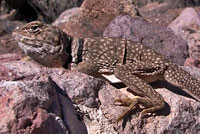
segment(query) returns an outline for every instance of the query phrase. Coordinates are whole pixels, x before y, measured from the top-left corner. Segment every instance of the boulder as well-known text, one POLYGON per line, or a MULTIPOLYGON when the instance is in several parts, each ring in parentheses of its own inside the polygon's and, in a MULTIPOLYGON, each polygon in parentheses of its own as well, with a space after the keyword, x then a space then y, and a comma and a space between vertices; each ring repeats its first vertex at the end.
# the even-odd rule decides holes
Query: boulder
POLYGON ((69 9, 71 10, 63 12, 61 15, 58 20, 57 20, 53 23, 66 33, 72 36, 72 37, 81 38, 91 37, 102 36, 105 29, 108 24, 113 20, 115 16, 117 16, 121 14, 128 14, 132 16, 136 16, 137 15, 137 11, 131 0, 119 0, 121 1, 115 0, 109 0, 111 1, 103 0, 85 0, 81 6, 80 9, 69 9), (61 18, 64 18, 64 20, 60 19, 61 18), (60 20, 60 23, 58 22, 60 20))
POLYGON ((185 8, 181 13, 175 20, 170 23, 168 27, 172 29, 175 33, 176 34, 181 36, 181 32, 180 34, 182 28, 186 26, 192 25, 196 25, 200 26, 200 20, 199 16, 196 11, 192 8, 185 8))
POLYGON ((28 62, 23 65, 23 63, 19 61, 9 61, 2 64, 0 68, 1 72, 5 74, 3 78, 1 75, 0 82, 0 88, 1 92, 0 103, 1 110, 0 121, 0 134, 21 134, 19 133, 27 134, 55 134, 75 133, 73 134, 81 133, 86 134, 87 130, 85 124, 81 120, 77 112, 70 99, 58 85, 49 77, 48 73, 41 73, 38 65, 38 68, 33 69, 34 66, 28 62), (15 64, 17 68, 10 67, 15 64), (20 74, 20 72, 24 72, 24 74, 20 74), (38 75, 39 72, 42 75, 38 75))
MULTIPOLYGON (((155 89, 161 94, 162 94, 166 102, 166 107, 162 110, 157 112, 156 115, 152 114, 142 119, 138 117, 141 110, 140 108, 136 107, 133 111, 126 115, 124 119, 117 123, 116 124, 116 119, 126 107, 114 105, 115 98, 127 96, 125 95, 130 93, 123 94, 120 90, 114 87, 122 88, 118 85, 112 86, 106 82, 88 75, 60 68, 46 68, 41 66, 33 61, 24 61, 12 59, 13 55, 5 55, 1 55, 0 62, 2 63, 0 66, 0 74, 4 73, 4 75, 0 75, 0 89, 1 93, 0 100, 0 119, 0 133, 5 134, 39 134, 52 134, 79 133, 83 134, 88 133, 123 133, 137 133, 135 134, 145 133, 149 134, 156 133, 198 133, 200 121, 199 118, 200 110, 199 112, 200 105, 196 100, 192 99, 184 94, 178 95, 182 93, 173 86, 168 87, 166 83, 155 83, 155 85, 166 87, 163 88, 155 89), (171 89, 170 91, 165 88, 171 89)), ((200 71, 195 68, 184 68, 196 77, 200 78, 200 71)))
POLYGON ((179 8, 191 6, 199 6, 200 4, 200 2, 197 0, 133 0, 134 4, 139 7, 143 6, 149 3, 155 2, 162 3, 167 3, 169 4, 171 8, 179 8))

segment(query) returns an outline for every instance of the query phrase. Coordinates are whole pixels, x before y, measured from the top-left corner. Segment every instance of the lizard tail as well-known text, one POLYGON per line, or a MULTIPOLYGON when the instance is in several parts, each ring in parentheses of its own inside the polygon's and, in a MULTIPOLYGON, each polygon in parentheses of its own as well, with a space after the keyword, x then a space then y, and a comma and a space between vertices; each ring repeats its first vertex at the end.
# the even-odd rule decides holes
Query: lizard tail
POLYGON ((170 83, 178 87, 179 87, 189 94, 197 100, 200 101, 200 81, 196 79, 191 75, 187 72, 180 68, 174 65, 173 67, 167 67, 169 68, 165 71, 164 76, 165 80, 166 80, 170 83))

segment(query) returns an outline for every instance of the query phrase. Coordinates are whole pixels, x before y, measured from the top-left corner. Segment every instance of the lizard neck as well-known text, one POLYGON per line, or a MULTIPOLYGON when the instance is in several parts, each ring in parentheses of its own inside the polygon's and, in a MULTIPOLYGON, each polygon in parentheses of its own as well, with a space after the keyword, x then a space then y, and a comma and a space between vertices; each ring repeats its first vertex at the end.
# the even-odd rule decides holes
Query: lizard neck
POLYGON ((83 49, 84 39, 80 39, 74 38, 71 45, 71 49, 72 63, 79 64, 77 63, 82 62, 82 55, 83 49))

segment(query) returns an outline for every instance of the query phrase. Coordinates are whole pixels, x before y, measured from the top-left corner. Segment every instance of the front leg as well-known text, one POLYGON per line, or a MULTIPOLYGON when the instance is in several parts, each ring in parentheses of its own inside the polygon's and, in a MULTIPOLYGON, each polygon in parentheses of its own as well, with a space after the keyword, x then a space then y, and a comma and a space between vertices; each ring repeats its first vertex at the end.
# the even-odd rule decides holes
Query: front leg
MULTIPOLYGON (((121 114, 117 120, 118 121, 122 119, 127 113, 133 109, 136 104, 141 104, 145 107, 141 113, 140 112, 140 117, 142 117, 145 113, 154 112, 163 108, 165 103, 163 97, 157 92, 146 82, 135 75, 134 75, 137 70, 135 70, 135 64, 133 67, 133 64, 125 64, 127 65, 122 65, 117 67, 114 72, 115 76, 119 79, 134 92, 138 95, 139 96, 137 96, 131 100, 132 99, 126 99, 128 98, 122 99, 120 98, 115 100, 115 102, 118 102, 124 105, 129 107, 121 114)), ((145 65, 144 68, 146 68, 145 65)), ((152 75, 154 75, 153 73, 152 75)))
POLYGON ((80 63, 79 63, 76 68, 75 70, 83 73, 90 74, 99 70, 99 69, 98 65, 92 62, 88 61, 84 61, 80 63))

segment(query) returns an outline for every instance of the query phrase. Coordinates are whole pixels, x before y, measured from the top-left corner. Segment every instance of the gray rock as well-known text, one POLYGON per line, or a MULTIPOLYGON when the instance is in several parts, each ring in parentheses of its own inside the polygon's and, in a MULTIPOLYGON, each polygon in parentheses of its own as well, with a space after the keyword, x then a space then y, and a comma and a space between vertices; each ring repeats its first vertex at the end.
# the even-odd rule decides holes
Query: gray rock
POLYGON ((192 25, 196 25, 200 26, 200 20, 199 16, 196 11, 192 8, 187 8, 185 9, 181 12, 181 13, 175 20, 170 23, 168 27, 172 29, 176 34, 181 36, 184 38, 183 35, 181 35, 181 32, 180 34, 182 28, 186 26, 192 25))
POLYGON ((179 65, 183 65, 183 64, 185 60, 188 56, 187 45, 186 41, 181 38, 182 37, 176 36, 173 32, 173 31, 166 27, 163 27, 152 25, 140 18, 134 18, 130 16, 126 15, 124 16, 117 16, 109 25, 105 30, 103 35, 105 36, 112 37, 121 37, 134 41, 139 42, 153 49, 157 52, 160 53, 166 57, 170 60, 179 65))
POLYGON ((200 52, 199 54, 200 48, 199 40, 200 34, 200 25, 194 24, 193 24, 186 26, 182 27, 181 31, 180 33, 183 38, 187 41, 189 49, 189 54, 190 58, 195 59, 193 60, 199 61, 200 59, 200 52))
POLYGON ((53 21, 58 17, 60 13, 67 9, 69 9, 73 7, 77 7, 80 6, 83 1, 84 0, 58 0, 60 1, 54 0, 43 1, 39 0, 30 0, 29 2, 34 8, 35 9, 37 10, 38 15, 40 18, 41 19, 48 23, 53 21))
POLYGON ((25 25, 25 23, 18 21, 11 21, 5 20, 7 21, 3 20, 5 21, 0 21, 0 37, 6 35, 7 34, 11 34, 13 30, 17 27, 19 27, 23 25, 24 23, 25 25))
POLYGON ((37 0, 14 0, 16 1, 10 0, 4 0, 0 1, 0 20, 24 20, 28 21, 39 20, 49 23, 55 20, 59 15, 63 11, 71 8, 80 6, 82 4, 83 0, 58 0, 60 1, 52 0, 43 1, 37 0))
POLYGON ((18 44, 14 39, 11 34, 10 34, 0 37, 0 54, 5 54, 12 53, 19 54, 23 56, 24 56, 24 52, 22 51, 18 45, 18 44))
POLYGON ((189 54, 190 57, 185 61, 185 65, 188 66, 194 66, 199 67, 200 56, 199 49, 200 51, 199 45, 199 41, 200 33, 199 35, 200 23, 200 18, 197 12, 192 8, 185 8, 181 13, 174 21, 169 24, 169 26, 176 34, 180 36, 185 40, 187 41, 189 54))
POLYGON ((140 7, 141 6, 143 6, 148 3, 155 2, 164 3, 162 2, 169 3, 171 8, 178 8, 190 6, 199 6, 200 4, 200 2, 197 0, 132 0, 135 4, 136 5, 140 7))
POLYGON ((61 14, 61 16, 54 23, 54 25, 56 25, 66 33, 72 37, 81 38, 93 37, 102 36, 105 29, 110 22, 111 21, 117 16, 121 14, 128 14, 131 16, 136 16, 138 12, 131 0, 120 0, 122 1, 114 0, 109 0, 111 1, 103 0, 85 0, 81 6, 79 10, 78 8, 68 10, 61 14), (112 7, 114 8, 109 8, 112 7))

